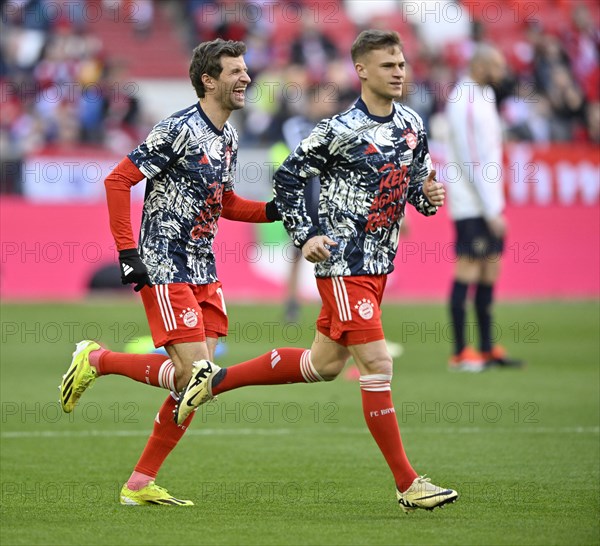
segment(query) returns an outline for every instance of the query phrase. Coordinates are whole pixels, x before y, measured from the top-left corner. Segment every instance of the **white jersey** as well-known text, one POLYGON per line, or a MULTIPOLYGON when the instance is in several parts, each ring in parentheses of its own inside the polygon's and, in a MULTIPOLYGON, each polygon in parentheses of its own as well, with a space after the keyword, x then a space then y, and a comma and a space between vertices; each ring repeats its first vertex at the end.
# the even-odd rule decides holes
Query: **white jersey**
POLYGON ((478 217, 492 218, 501 214, 504 208, 502 153, 502 130, 493 89, 488 86, 481 86, 469 79, 461 79, 449 97, 446 113, 449 126, 448 163, 445 170, 447 174, 445 182, 449 198, 449 210, 451 217, 455 220, 478 217))

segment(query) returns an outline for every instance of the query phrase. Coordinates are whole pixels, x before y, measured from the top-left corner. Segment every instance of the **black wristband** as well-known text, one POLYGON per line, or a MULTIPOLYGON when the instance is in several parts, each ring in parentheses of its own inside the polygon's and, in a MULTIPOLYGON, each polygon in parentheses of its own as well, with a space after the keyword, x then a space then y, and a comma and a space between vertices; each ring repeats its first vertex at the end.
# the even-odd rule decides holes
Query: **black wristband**
POLYGON ((277 221, 282 219, 282 218, 278 210, 274 200, 272 200, 268 202, 267 201, 265 209, 266 213, 266 218, 270 221, 277 221))
POLYGON ((139 253, 136 247, 131 249, 126 249, 119 251, 119 258, 123 259, 124 258, 129 258, 138 257, 139 259, 139 253))

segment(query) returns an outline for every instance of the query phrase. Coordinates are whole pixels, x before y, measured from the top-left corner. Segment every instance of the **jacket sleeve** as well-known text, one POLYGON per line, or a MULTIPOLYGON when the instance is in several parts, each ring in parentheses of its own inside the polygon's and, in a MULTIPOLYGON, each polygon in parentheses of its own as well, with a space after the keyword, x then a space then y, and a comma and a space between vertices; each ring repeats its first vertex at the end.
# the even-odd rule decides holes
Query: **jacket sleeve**
POLYGON ((423 192, 423 184, 431 171, 433 167, 429 152, 428 146, 427 135, 420 119, 420 124, 418 127, 417 143, 413 155, 414 159, 410 169, 410 179, 408 189, 407 200, 417 211, 426 216, 430 216, 436 214, 437 208, 428 201, 423 192))
POLYGON ((118 251, 125 249, 131 249, 137 247, 133 234, 131 223, 130 202, 131 187, 140 181, 145 178, 144 174, 134 165, 130 159, 126 157, 121 161, 105 180, 105 185, 109 214, 110 228, 118 251))
POLYGON ((226 219, 243 222, 256 223, 264 223, 271 222, 266 215, 266 202, 255 201, 245 199, 239 196, 233 191, 224 191, 222 202, 223 207, 221 212, 221 216, 226 219))
POLYGON ((185 149, 189 133, 186 125, 172 118, 168 118, 155 125, 143 143, 130 153, 128 157, 131 161, 143 174, 146 178, 151 179, 155 177, 175 163, 185 155, 185 149))
POLYGON ((300 248, 310 238, 319 232, 318 226, 314 226, 306 210, 304 190, 308 179, 320 175, 327 167, 332 157, 331 148, 334 140, 329 118, 322 121, 317 125, 306 139, 302 140, 274 174, 274 184, 275 202, 282 217, 283 223, 295 246, 300 248))

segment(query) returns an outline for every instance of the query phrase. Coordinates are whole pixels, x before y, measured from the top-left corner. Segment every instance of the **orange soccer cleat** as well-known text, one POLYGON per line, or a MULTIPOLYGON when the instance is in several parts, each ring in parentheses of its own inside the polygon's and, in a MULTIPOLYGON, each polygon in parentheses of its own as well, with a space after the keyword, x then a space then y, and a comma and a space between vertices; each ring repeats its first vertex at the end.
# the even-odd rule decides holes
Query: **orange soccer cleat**
POLYGON ((484 371, 485 367, 485 360, 483 355, 470 346, 466 346, 460 353, 452 356, 449 360, 449 369, 453 371, 478 372, 484 371))

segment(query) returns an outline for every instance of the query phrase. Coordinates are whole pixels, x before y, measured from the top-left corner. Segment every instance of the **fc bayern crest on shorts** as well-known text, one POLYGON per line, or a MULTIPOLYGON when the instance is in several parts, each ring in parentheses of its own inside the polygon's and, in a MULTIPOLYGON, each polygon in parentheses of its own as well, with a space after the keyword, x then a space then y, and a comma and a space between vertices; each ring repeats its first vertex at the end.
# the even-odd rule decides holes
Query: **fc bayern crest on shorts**
POLYGON ((198 323, 198 312, 192 308, 188 307, 179 315, 185 325, 190 328, 196 327, 198 323))
POLYGON ((370 299, 364 298, 358 302, 354 307, 357 309, 360 316, 362 318, 365 320, 369 320, 373 317, 374 313, 373 309, 374 305, 370 299))

